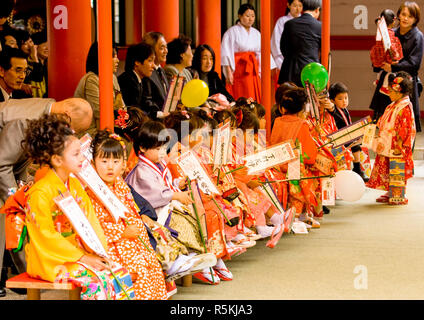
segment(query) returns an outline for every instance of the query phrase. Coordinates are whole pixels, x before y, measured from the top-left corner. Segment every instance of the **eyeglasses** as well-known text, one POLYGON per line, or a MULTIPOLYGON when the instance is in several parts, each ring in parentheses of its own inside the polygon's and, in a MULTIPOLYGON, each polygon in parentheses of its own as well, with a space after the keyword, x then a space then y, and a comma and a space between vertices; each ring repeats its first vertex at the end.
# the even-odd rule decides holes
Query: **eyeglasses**
POLYGON ((27 76, 29 75, 31 71, 28 69, 22 69, 18 68, 20 69, 10 69, 13 71, 17 74, 19 75, 23 75, 27 76))

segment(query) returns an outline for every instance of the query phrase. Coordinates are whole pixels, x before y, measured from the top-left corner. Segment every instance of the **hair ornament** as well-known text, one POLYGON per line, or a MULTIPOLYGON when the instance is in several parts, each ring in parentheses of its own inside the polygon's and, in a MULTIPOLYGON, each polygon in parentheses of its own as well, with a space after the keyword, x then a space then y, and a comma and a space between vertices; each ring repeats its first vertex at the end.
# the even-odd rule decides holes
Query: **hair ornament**
POLYGON ((391 86, 394 91, 399 92, 401 91, 401 88, 400 83, 405 79, 401 77, 397 77, 393 80, 393 84, 391 86))
POLYGON ((118 111, 118 116, 116 120, 115 118, 115 125, 121 127, 119 128, 124 129, 126 128, 128 124, 127 125, 127 120, 129 120, 129 115, 125 109, 124 108, 120 108, 118 111))
POLYGON ((252 109, 254 108, 254 104, 255 100, 251 97, 249 97, 246 101, 249 107, 252 109))
POLYGON ((109 138, 113 139, 119 142, 124 150, 126 149, 126 148, 125 144, 123 140, 119 135, 115 133, 111 133, 109 136, 109 138))
POLYGON ((181 114, 185 116, 189 121, 190 117, 190 116, 188 112, 186 111, 188 110, 181 110, 181 114))
POLYGON ((241 109, 236 113, 235 117, 236 115, 236 123, 238 127, 242 122, 243 120, 243 113, 241 109))

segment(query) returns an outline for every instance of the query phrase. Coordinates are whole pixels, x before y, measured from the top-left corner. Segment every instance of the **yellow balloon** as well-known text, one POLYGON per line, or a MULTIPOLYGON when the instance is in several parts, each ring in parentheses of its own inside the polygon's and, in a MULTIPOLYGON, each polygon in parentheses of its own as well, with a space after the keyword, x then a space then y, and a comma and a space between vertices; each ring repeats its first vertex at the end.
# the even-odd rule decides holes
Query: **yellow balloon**
POLYGON ((209 90, 208 86, 204 81, 197 79, 193 79, 184 85, 181 97, 182 102, 185 107, 191 108, 200 106, 205 103, 209 95, 209 90))

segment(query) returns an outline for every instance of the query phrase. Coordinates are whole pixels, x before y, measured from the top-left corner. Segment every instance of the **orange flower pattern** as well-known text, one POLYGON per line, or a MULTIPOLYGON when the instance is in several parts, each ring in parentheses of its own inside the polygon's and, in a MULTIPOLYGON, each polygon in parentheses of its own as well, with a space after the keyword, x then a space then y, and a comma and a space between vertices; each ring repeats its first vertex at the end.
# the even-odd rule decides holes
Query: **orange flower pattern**
POLYGON ((109 187, 123 204, 127 207, 130 213, 125 213, 126 218, 131 225, 136 225, 140 231, 140 238, 130 239, 121 237, 127 225, 122 218, 116 223, 111 215, 103 204, 97 198, 91 190, 86 191, 92 200, 93 206, 96 214, 104 231, 108 244, 109 254, 113 260, 125 267, 129 272, 137 274, 137 278, 134 283, 135 296, 137 300, 167 300, 167 293, 164 276, 161 265, 158 260, 155 252, 149 241, 148 235, 145 227, 138 213, 130 190, 122 178, 118 178, 113 185, 109 185, 109 187))

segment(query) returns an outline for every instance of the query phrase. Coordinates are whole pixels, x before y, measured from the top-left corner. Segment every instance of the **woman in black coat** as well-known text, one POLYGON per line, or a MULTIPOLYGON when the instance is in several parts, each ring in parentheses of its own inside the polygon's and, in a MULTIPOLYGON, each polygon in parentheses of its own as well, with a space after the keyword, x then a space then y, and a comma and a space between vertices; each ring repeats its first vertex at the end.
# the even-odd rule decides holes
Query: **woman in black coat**
MULTIPOLYGON (((398 10, 397 15, 399 22, 399 27, 394 30, 401 43, 404 57, 397 63, 391 65, 386 63, 383 64, 382 69, 386 72, 393 72, 404 71, 410 74, 413 79, 413 92, 410 97, 413 105, 416 126, 417 132, 421 132, 420 115, 419 97, 422 87, 419 91, 418 82, 418 72, 420 68, 424 49, 424 37, 422 33, 417 27, 420 17, 420 7, 414 2, 405 2, 398 10)), ((386 107, 391 102, 390 99, 386 100, 388 97, 383 95, 379 91, 382 83, 379 83, 370 106, 375 112, 374 118, 378 118, 383 114, 386 107)), ((380 79, 384 79, 384 72, 380 79)))
POLYGON ((192 67, 190 68, 193 73, 197 73, 199 75, 199 79, 205 81, 209 88, 209 96, 219 93, 223 94, 229 102, 233 102, 234 98, 227 91, 224 84, 215 70, 215 54, 213 49, 207 44, 204 44, 197 47, 194 54, 193 58, 192 67))

